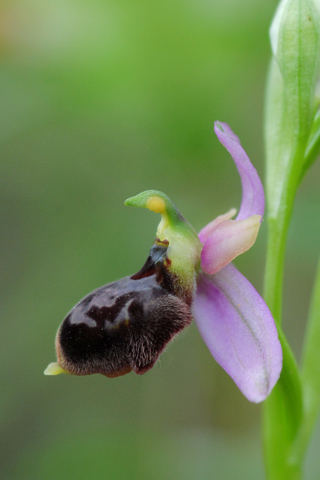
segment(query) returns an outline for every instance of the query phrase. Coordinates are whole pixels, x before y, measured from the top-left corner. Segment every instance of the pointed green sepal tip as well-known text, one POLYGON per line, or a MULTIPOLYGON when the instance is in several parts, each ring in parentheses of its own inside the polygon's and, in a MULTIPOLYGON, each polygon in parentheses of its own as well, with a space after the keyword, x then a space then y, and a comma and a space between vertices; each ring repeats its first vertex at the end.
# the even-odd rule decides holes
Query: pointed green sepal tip
POLYGON ((56 362, 51 362, 47 367, 44 372, 44 375, 57 375, 63 373, 68 373, 56 362))
POLYGON ((133 206, 142 208, 146 208, 157 213, 163 214, 172 209, 178 210, 174 206, 170 199, 163 193, 159 191, 155 190, 147 190, 135 196, 129 198, 125 201, 125 205, 129 206, 133 206))

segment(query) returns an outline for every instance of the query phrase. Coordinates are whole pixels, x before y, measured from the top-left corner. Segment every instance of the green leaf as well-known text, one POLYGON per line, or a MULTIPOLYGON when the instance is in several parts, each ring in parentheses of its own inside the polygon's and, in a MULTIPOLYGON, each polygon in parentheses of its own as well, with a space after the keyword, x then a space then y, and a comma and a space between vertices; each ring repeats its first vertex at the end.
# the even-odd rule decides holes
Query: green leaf
POLYGON ((270 32, 275 56, 278 63, 284 84, 286 107, 294 127, 294 132, 301 141, 305 140, 309 135, 313 117, 315 87, 319 77, 320 61, 319 55, 320 37, 320 17, 319 12, 312 0, 283 0, 284 7, 279 14, 280 20, 277 13, 270 32), (279 28, 273 28, 275 23, 279 28))
POLYGON ((305 152, 313 121, 315 106, 315 90, 320 71, 320 15, 312 0, 283 0, 279 6, 270 30, 271 41, 274 57, 271 65, 267 88, 266 108, 266 126, 265 130, 267 163, 267 186, 269 215, 276 218, 279 214, 279 210, 284 208, 292 198, 301 178, 301 173, 305 160, 305 152))
POLYGON ((267 84, 266 101, 265 132, 266 158, 267 171, 266 180, 269 232, 269 240, 266 270, 266 300, 279 324, 281 323, 281 308, 283 269, 286 240, 296 192, 305 169, 312 163, 318 143, 317 132, 310 136, 315 108, 315 91, 320 69, 320 14, 312 0, 283 0, 279 6, 270 30, 271 41, 274 57, 271 62, 267 84), (306 157, 307 144, 308 148, 308 165, 306 157))
POLYGON ((292 168, 292 163, 296 146, 294 131, 291 117, 288 114, 284 84, 276 59, 272 59, 271 61, 267 83, 266 100, 265 131, 266 160, 267 172, 267 189, 268 213, 270 217, 276 218, 280 209, 283 208, 283 191, 287 189, 288 177, 288 173, 292 168))
POLYGON ((295 170, 294 166, 304 155, 304 146, 297 147, 292 121, 287 111, 285 97, 284 86, 280 71, 275 58, 271 60, 267 84, 266 101, 265 132, 266 162, 266 181, 268 216, 269 235, 265 280, 265 299, 278 323, 281 324, 281 307, 283 274, 286 239, 296 191, 300 177, 300 168, 295 170))

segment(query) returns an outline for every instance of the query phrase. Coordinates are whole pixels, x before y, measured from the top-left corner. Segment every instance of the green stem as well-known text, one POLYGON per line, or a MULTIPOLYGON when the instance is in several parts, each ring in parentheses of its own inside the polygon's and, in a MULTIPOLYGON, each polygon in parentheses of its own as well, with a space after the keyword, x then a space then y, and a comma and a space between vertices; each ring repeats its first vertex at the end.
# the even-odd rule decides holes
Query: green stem
POLYGON ((277 324, 281 326, 282 298, 283 273, 285 248, 288 228, 288 223, 284 217, 280 219, 274 218, 268 218, 268 241, 266 265, 265 280, 265 290, 264 297, 274 317, 277 324))
MULTIPOLYGON (((292 168, 283 187, 280 204, 281 208, 276 212, 276 216, 268 218, 269 232, 265 281, 265 299, 275 319, 283 351, 283 369, 279 381, 264 404, 264 447, 266 468, 268 479, 273 480, 299 480, 301 476, 301 463, 291 456, 292 447, 301 423, 302 415, 302 402, 301 383, 298 368, 294 357, 281 329, 282 298, 284 265, 286 241, 292 212, 295 195, 299 180, 299 174, 296 169, 292 168)), ((301 149, 297 149, 293 164, 301 158, 301 149)))

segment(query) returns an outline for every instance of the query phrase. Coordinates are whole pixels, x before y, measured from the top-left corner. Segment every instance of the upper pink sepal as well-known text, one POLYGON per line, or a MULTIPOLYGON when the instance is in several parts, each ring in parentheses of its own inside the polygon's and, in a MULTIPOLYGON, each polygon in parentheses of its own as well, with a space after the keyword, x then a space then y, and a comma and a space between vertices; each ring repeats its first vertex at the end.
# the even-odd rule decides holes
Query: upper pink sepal
POLYGON ((263 218, 265 202, 263 187, 257 172, 245 151, 241 145, 240 140, 226 123, 216 121, 214 125, 214 130, 221 144, 228 150, 232 157, 239 172, 242 184, 242 200, 240 209, 236 220, 242 220, 253 215, 259 215, 263 218))

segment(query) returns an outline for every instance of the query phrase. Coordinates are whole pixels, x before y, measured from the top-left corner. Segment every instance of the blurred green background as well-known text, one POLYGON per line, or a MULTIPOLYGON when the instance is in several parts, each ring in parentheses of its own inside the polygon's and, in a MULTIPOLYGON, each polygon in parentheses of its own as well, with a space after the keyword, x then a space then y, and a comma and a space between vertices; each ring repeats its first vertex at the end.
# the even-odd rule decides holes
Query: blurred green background
MULTIPOLYGON (((198 230, 218 215, 241 203, 240 181, 231 160, 212 133, 213 120, 227 121, 238 135, 262 177, 264 171, 262 130, 264 85, 270 53, 267 33, 277 2, 249 0, 135 0, 3 0, 0 7, 0 14, 1 272, 1 479, 27 480, 114 479, 165 480, 264 479, 260 437, 260 406, 250 404, 212 359, 193 324, 170 346, 154 369, 141 378, 132 374, 112 380, 101 376, 79 378, 67 376, 45 377, 42 372, 48 363, 55 360, 54 337, 59 324, 73 305, 92 289, 137 271, 143 265, 160 219, 150 212, 124 207, 123 202, 128 197, 151 187, 166 192, 198 230)), ((315 165, 299 192, 288 247, 285 299, 285 328, 295 352, 300 355, 305 319, 319 246, 319 165, 315 165)), ((255 247, 235 262, 261 293, 267 230, 265 223, 255 247)), ((316 433, 306 467, 310 478, 319 479, 320 463, 316 455, 320 432, 316 433)))

